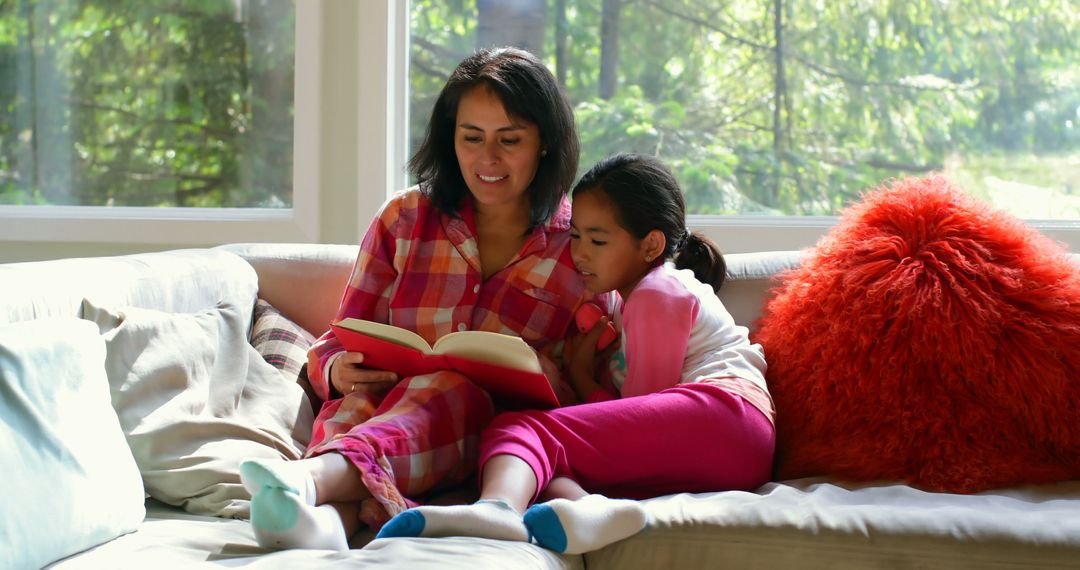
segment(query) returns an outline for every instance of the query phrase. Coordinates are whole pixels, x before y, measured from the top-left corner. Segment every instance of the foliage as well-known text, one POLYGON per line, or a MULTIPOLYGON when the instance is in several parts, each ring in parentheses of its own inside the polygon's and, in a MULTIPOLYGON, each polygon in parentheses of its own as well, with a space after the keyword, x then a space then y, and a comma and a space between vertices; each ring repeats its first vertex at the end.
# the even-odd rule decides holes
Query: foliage
POLYGON ((150 3, 133 0, 17 0, 0 3, 0 159, 0 204, 33 204, 127 206, 283 207, 291 204, 293 10, 290 0, 172 0, 150 3))
MULTIPOLYGON (((543 59, 559 74, 576 111, 582 143, 582 170, 610 152, 632 150, 660 155, 676 170, 693 213, 831 215, 883 179, 944 170, 972 193, 991 200, 1023 202, 1024 192, 1048 196, 1047 216, 1080 217, 1074 205, 1080 149, 1080 0, 620 0, 499 0, 545 7, 543 59), (604 9, 619 22, 615 94, 600 96, 604 9)), ((62 204, 163 206, 288 207, 291 203, 293 2, 285 0, 0 0, 0 204, 62 204)), ((410 145, 417 148, 434 98, 454 66, 480 43, 479 10, 492 3, 473 0, 411 0, 410 145)))
MULTIPOLYGON (((1075 0, 748 0, 729 2, 689 0, 623 0, 619 10, 618 93, 609 99, 599 97, 602 0, 566 0, 567 56, 559 62, 545 45, 544 59, 565 78, 565 88, 576 109, 583 151, 582 170, 614 150, 646 152, 663 156, 676 171, 694 213, 834 215, 863 191, 888 178, 945 170, 968 183, 973 194, 991 196, 984 173, 1036 185, 1047 183, 1055 197, 1074 193, 1075 176, 1040 176, 1039 170, 1075 168, 1080 149, 1080 4, 1075 0), (782 6, 780 41, 782 72, 777 79, 776 5, 782 6)), ((432 98, 455 63, 475 48, 476 1, 414 0, 413 32, 413 61, 438 58, 439 66, 412 70, 414 143, 421 134, 432 98)), ((546 0, 548 43, 555 46, 559 0, 546 0)))

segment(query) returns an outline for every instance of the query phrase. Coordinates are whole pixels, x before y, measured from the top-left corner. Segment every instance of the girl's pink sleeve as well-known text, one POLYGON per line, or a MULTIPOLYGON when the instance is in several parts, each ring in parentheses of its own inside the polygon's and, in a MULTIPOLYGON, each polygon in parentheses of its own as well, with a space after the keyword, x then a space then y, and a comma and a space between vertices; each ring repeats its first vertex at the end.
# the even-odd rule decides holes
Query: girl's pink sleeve
POLYGON ((658 289, 640 288, 632 293, 624 308, 623 319, 625 329, 627 368, 626 376, 621 392, 622 397, 638 396, 659 391, 680 383, 690 334, 697 312, 696 298, 680 295, 675 295, 658 289))
MULTIPOLYGON (((348 283, 345 288, 335 321, 348 317, 387 322, 387 293, 397 279, 398 273, 393 264, 395 245, 396 241, 392 231, 398 216, 398 211, 393 201, 372 221, 364 237, 348 283)), ((344 350, 332 330, 328 330, 314 343, 309 351, 307 372, 310 383, 315 392, 324 402, 341 396, 332 392, 327 374, 327 366, 333 358, 344 350)))

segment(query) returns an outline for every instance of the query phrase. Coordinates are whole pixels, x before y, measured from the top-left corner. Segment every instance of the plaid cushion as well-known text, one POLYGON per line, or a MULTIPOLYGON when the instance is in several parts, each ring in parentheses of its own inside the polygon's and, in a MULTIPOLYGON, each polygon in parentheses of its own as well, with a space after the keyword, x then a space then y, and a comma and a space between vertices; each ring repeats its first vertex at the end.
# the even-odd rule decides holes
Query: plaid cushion
POLYGON ((268 363, 279 369, 288 380, 296 382, 307 360, 307 353, 315 339, 311 334, 287 318, 269 303, 262 299, 257 299, 255 309, 250 342, 268 363))

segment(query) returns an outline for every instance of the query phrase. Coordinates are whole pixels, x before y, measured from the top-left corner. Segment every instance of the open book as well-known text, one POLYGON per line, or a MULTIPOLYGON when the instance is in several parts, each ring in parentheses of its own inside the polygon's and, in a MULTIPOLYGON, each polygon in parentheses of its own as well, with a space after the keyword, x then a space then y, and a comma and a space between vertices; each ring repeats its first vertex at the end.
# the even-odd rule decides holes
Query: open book
POLYGON ((354 318, 346 318, 330 325, 346 350, 365 354, 364 364, 372 368, 392 371, 404 377, 446 370, 457 370, 485 390, 500 403, 523 407, 545 408, 558 407, 558 400, 541 368, 539 360, 533 349, 519 337, 487 331, 464 331, 450 333, 439 338, 432 347, 418 334, 396 326, 354 318))

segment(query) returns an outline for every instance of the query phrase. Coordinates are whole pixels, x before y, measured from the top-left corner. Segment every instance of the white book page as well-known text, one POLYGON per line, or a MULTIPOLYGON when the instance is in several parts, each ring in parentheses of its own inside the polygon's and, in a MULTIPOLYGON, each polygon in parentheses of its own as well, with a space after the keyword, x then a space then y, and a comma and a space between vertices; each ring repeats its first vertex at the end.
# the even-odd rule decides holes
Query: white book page
POLYGON ((539 362, 532 348, 521 338, 499 333, 484 331, 466 331, 447 334, 435 342, 434 351, 444 354, 454 354, 464 358, 491 363, 512 368, 538 372, 542 372, 539 362))
POLYGON ((352 318, 347 318, 335 323, 340 326, 401 345, 411 347, 426 353, 432 352, 432 347, 419 335, 406 329, 386 324, 352 318))

